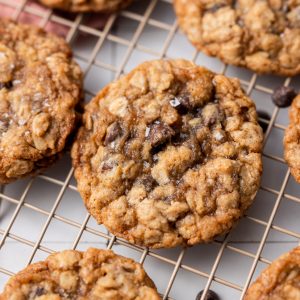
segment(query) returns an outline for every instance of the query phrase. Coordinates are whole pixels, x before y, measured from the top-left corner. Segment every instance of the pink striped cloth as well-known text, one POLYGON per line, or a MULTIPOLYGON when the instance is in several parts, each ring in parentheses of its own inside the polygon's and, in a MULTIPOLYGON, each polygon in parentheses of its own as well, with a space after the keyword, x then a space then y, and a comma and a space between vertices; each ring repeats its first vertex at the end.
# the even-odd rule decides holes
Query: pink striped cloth
MULTIPOLYGON (((101 30, 104 26, 108 16, 102 14, 92 13, 85 16, 83 23, 88 26, 97 29, 101 30)), ((6 17, 8 18, 12 18, 18 6, 22 5, 22 0, 8 0, 6 1, 14 5, 14 7, 1 3, 0 4, 0 18, 6 17)), ((45 27, 46 30, 54 33, 63 37, 66 37, 69 27, 49 20, 45 27)), ((30 24, 40 25, 42 20, 41 16, 37 16, 32 13, 22 10, 22 11, 18 18, 19 22, 30 24)), ((28 0, 26 3, 26 7, 31 7, 37 11, 45 14, 50 11, 48 8, 44 7, 36 1, 28 0)), ((72 14, 65 12, 55 11, 55 14, 59 16, 72 21, 76 18, 76 14, 72 14)))

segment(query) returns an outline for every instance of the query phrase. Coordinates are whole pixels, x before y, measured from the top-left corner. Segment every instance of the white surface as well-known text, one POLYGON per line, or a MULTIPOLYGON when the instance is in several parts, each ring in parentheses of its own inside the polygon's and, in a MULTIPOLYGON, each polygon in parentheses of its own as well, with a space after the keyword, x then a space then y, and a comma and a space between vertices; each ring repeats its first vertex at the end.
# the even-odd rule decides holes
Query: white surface
MULTIPOLYGON (((244 286, 254 259, 225 248, 215 275, 236 285, 244 286)), ((229 245, 249 252, 255 255, 266 227, 244 217, 229 235, 229 245)), ((23 205, 9 233, 31 240, 35 244, 48 217, 23 205)), ((74 241, 80 229, 53 218, 40 244, 56 251, 72 247, 74 241)), ((32 252, 33 248, 7 237, 3 246, 0 250, 0 267, 15 272, 25 267, 32 252)), ((175 299, 194 299, 197 293, 205 287, 207 279, 183 269, 179 269, 169 296, 175 299)), ((188 249, 185 254, 182 263, 205 273, 210 273, 221 244, 214 243, 207 245, 199 245, 188 249)), ((25 202, 50 212, 61 187, 37 177, 25 198, 25 202)), ((283 197, 273 223, 280 227, 300 234, 300 204, 283 197)), ((86 211, 78 193, 67 187, 55 213, 79 223, 83 222, 86 216, 86 211)), ((272 260, 282 253, 291 249, 299 243, 296 238, 271 229, 262 252, 264 258, 272 260)), ((160 292, 164 293, 175 266, 147 255, 144 266, 156 284, 160 292)), ((262 185, 279 191, 283 182, 287 169, 286 164, 264 157, 264 169, 262 185)), ((267 223, 277 197, 269 192, 260 190, 248 214, 267 223)), ((138 40, 139 45, 160 52, 168 34, 168 30, 162 30, 147 24, 138 40)), ((122 62, 128 47, 106 40, 97 55, 98 60, 118 67, 122 62)), ((96 92, 114 78, 114 73, 94 65, 87 74, 85 81, 86 89, 96 92)), ((195 51, 182 33, 177 32, 172 39, 166 52, 169 57, 193 58, 195 51)), ((139 22, 123 16, 118 18, 117 24, 111 33, 130 41, 136 32, 139 22)), ((87 60, 98 39, 84 34, 73 38, 72 45, 75 55, 85 56, 87 60)), ((272 128, 264 150, 266 154, 282 157, 282 129, 272 128)), ((172 25, 175 21, 171 5, 167 2, 159 1, 151 15, 151 19, 172 25)), ((64 158, 46 172, 48 176, 64 181, 71 166, 68 153, 64 158)), ((274 108, 269 94, 253 89, 251 96, 259 108, 272 115, 274 108)), ((106 239, 84 231, 77 248, 84 249, 90 246, 102 248, 106 248, 106 239)), ((16 208, 15 204, 2 200, 0 211, 0 229, 4 231, 7 227, 16 208)), ((157 58, 158 57, 134 48, 124 69, 125 73, 144 60, 157 58)), ((241 292, 213 281, 211 288, 219 293, 221 299, 239 299, 241 292)), ((25 179, 6 186, 4 194, 15 199, 20 198, 29 180, 25 179)), ((206 66, 215 71, 221 71, 223 64, 216 59, 209 58, 200 53, 195 60, 198 64, 206 66)), ((284 78, 272 76, 258 76, 256 83, 272 89, 284 82, 284 78)), ((230 66, 226 71, 227 76, 236 76, 248 82, 251 78, 253 72, 230 66)), ((126 256, 139 260, 142 253, 123 246, 113 244, 113 250, 126 256)), ((285 192, 296 197, 300 197, 300 187, 290 176, 285 192)), ((153 251, 176 262, 181 249, 153 251)), ((288 124, 287 109, 281 109, 275 122, 284 125, 288 124)), ((146 5, 139 4, 128 9, 142 15, 146 5)), ((33 259, 36 261, 45 258, 48 254, 38 249, 33 259)), ((106 232, 104 228, 90 219, 88 226, 106 232)), ((0 272, 0 291, 9 277, 0 272)), ((253 279, 266 265, 258 262, 253 279)), ((299 77, 292 80, 292 85, 298 87, 300 82, 299 77)), ((77 60, 85 69, 87 61, 77 60)), ((75 184, 74 178, 70 183, 75 184)))

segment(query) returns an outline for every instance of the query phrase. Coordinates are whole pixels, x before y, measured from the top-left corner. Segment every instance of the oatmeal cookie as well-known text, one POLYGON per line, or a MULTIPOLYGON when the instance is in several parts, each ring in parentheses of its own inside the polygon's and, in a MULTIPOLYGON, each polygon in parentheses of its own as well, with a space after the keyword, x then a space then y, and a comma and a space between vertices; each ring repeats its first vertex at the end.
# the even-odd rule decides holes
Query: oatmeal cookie
POLYGON ((79 190, 89 211, 99 223, 103 223, 112 233, 133 243, 156 248, 180 245, 191 245, 212 240, 216 235, 227 232, 250 205, 258 189, 262 170, 261 153, 263 136, 261 128, 258 124, 255 105, 244 93, 238 80, 215 74, 186 60, 157 60, 143 63, 126 76, 104 88, 85 108, 83 123, 72 149, 72 158, 79 190))
POLYGON ((79 0, 81 1, 73 0, 38 0, 44 5, 49 7, 63 10, 73 12, 98 12, 109 13, 117 11, 122 9, 128 6, 133 0, 91 0, 93 1, 87 0, 79 0))
POLYGON ((71 50, 63 39, 48 33, 41 29, 33 26, 18 24, 12 21, 0 19, 0 148, 0 183, 7 183, 24 176, 31 175, 40 169, 49 165, 64 147, 66 140, 75 125, 75 107, 80 99, 81 93, 82 75, 79 67, 72 59, 71 50))
POLYGON ((208 55, 219 57, 223 62, 239 66, 246 67, 258 73, 272 73, 285 76, 293 76, 300 73, 300 21, 299 17, 300 11, 300 4, 299 0, 190 0, 174 0, 174 5, 180 26, 187 35, 190 41, 200 50, 204 52, 208 55))
POLYGON ((246 294, 244 300, 258 300, 256 299, 265 300, 296 300, 300 299, 300 288, 299 284, 300 280, 300 247, 297 247, 290 252, 283 255, 276 260, 265 270, 262 273, 255 282, 251 285, 246 294))
POLYGON ((52 254, 44 261, 32 264, 11 278, 6 285, 3 292, 0 296, 0 300, 13 299, 17 300, 26 299, 52 300, 67 299, 97 299, 102 300, 117 299, 128 300, 132 299, 141 300, 160 300, 155 285, 145 272, 142 266, 131 259, 116 255, 113 251, 90 248, 86 252, 82 252, 73 250, 68 250, 52 254))
POLYGON ((291 173, 294 177, 297 182, 300 183, 300 93, 293 101, 289 113, 290 121, 289 125, 285 131, 284 140, 284 157, 290 168, 291 173))

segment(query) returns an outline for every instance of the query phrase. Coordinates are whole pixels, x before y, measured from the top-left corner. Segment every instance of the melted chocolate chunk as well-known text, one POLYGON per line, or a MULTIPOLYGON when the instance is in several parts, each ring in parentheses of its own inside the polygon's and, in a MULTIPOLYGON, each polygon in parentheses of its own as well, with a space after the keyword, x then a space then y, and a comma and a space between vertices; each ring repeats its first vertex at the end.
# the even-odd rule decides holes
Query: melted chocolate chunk
POLYGON ((143 185, 145 188, 147 192, 149 192, 154 189, 154 188, 157 184, 153 177, 150 175, 144 175, 142 176, 137 179, 137 183, 143 185))
POLYGON ((211 152, 211 145, 209 141, 204 140, 201 145, 201 149, 202 153, 204 153, 205 156, 208 156, 211 152))
POLYGON ((122 129, 119 123, 117 122, 114 123, 108 127, 107 132, 105 139, 105 145, 107 145, 114 141, 115 140, 122 135, 122 129))
POLYGON ((223 116, 219 115, 215 114, 217 115, 214 115, 209 118, 204 120, 204 125, 210 127, 211 127, 217 123, 220 122, 222 122, 223 118, 224 120, 223 116))
POLYGON ((112 169, 113 168, 113 164, 110 162, 104 162, 102 165, 101 169, 104 171, 107 171, 112 169))
POLYGON ((0 121, 0 133, 6 132, 8 130, 9 124, 9 119, 4 117, 5 118, 1 118, 0 121))
POLYGON ((8 82, 0 82, 0 90, 4 88, 9 89, 12 87, 12 82, 10 81, 8 82))
POLYGON ((192 106, 190 102, 190 97, 186 94, 182 94, 184 95, 178 96, 178 99, 182 106, 183 105, 186 109, 190 110, 188 109, 192 109, 192 106))
POLYGON ((34 297, 42 296, 45 292, 45 289, 42 287, 37 287, 37 288, 34 292, 34 297))
POLYGON ((248 108, 246 107, 241 107, 241 112, 243 116, 244 121, 247 122, 249 121, 248 112, 248 108))
POLYGON ((296 96, 297 94, 293 88, 288 86, 281 86, 274 90, 274 92, 272 96, 272 101, 273 99, 274 104, 281 108, 287 107, 290 106, 293 100, 296 96))
POLYGON ((179 133, 175 135, 172 139, 172 143, 176 146, 176 145, 180 145, 181 144, 189 138, 189 134, 180 132, 179 133))
POLYGON ((149 137, 151 144, 152 147, 156 147, 162 144, 171 139, 171 138, 175 133, 175 132, 169 125, 158 122, 160 123, 155 123, 152 125, 151 125, 148 137, 149 137))
POLYGON ((190 99, 188 95, 187 94, 183 94, 177 96, 173 99, 169 101, 170 105, 175 108, 178 112, 179 114, 183 115, 189 113, 187 112, 193 109, 193 108, 190 102, 190 99))

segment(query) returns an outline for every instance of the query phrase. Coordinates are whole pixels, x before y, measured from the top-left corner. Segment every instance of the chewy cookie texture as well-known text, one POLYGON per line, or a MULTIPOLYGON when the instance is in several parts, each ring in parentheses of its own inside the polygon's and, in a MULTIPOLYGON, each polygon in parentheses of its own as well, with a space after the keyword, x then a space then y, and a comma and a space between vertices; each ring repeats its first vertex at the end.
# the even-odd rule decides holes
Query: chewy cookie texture
POLYGON ((284 157, 290 168, 291 173, 294 177, 297 182, 300 183, 300 125, 300 95, 297 95, 293 101, 291 107, 289 111, 290 124, 285 131, 284 142, 284 157))
POLYGON ((270 299, 279 300, 296 300, 300 299, 300 288, 299 284, 300 280, 300 246, 290 252, 283 255, 276 260, 265 270, 262 273, 255 282, 251 285, 246 294, 244 299, 247 300, 272 300, 270 299))
POLYGON ((19 300, 27 299, 48 300, 73 299, 86 299, 111 300, 115 299, 126 300, 158 300, 160 299, 155 286, 151 279, 146 274, 141 265, 132 260, 115 254, 110 250, 102 250, 91 248, 84 252, 72 250, 68 250, 50 255, 45 261, 39 262, 31 265, 11 278, 6 285, 3 292, 0 296, 0 300, 6 300, 10 299, 19 300))
POLYGON ((246 67, 258 73, 272 73, 285 76, 293 76, 300 73, 300 21, 299 17, 300 9, 300 2, 296 0, 174 0, 174 5, 180 26, 187 35, 190 41, 200 50, 209 55, 216 56, 226 63, 246 67))
POLYGON ((81 93, 82 76, 80 68, 72 59, 71 51, 64 40, 43 30, 33 26, 18 24, 12 21, 0 19, 0 154, 0 183, 8 183, 18 178, 33 174, 52 163, 63 149, 67 139, 75 124, 75 107, 80 99, 81 93))
POLYGON ((117 11, 126 7, 133 1, 131 0, 79 0, 81 1, 75 0, 38 0, 43 4, 49 7, 54 8, 72 12, 98 12, 109 13, 117 11))
POLYGON ((251 204, 258 189, 262 170, 261 154, 263 135, 257 120, 255 105, 244 93, 238 80, 216 74, 185 60, 157 60, 143 63, 127 75, 105 87, 85 108, 83 123, 72 149, 72 158, 79 190, 89 211, 99 223, 103 223, 112 233, 133 243, 156 248, 180 245, 191 245, 212 240, 216 235, 227 232, 251 204))

